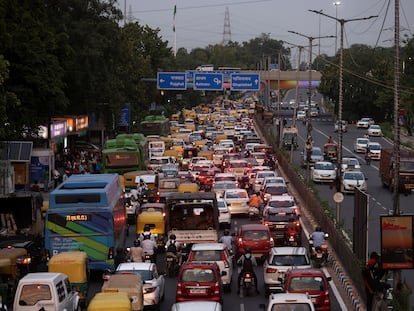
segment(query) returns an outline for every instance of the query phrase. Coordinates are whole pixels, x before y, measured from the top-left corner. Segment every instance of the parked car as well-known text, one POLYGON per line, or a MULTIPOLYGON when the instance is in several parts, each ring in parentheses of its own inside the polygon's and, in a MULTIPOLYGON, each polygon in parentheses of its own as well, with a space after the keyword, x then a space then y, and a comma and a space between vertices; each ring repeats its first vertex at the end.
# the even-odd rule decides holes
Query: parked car
POLYGON ((308 294, 311 298, 316 311, 329 311, 331 306, 330 299, 330 289, 329 282, 331 279, 331 277, 327 277, 322 270, 317 268, 313 268, 301 269, 294 268, 288 270, 285 275, 284 289, 286 293, 304 293, 308 294))
POLYGON ((244 254, 246 247, 250 247, 252 251, 252 255, 257 259, 262 261, 266 259, 269 255, 269 251, 274 245, 274 241, 271 235, 270 229, 266 226, 262 224, 244 224, 240 226, 240 228, 237 237, 237 258, 244 254))
POLYGON ((265 290, 265 295, 267 296, 273 292, 284 292, 284 286, 285 275, 288 270, 292 268, 311 268, 311 263, 307 248, 302 246, 294 247, 285 247, 275 247, 271 249, 269 259, 264 262, 263 267, 265 290))
POLYGON ((218 265, 214 262, 191 262, 183 264, 180 268, 177 279, 176 296, 176 302, 192 301, 197 300, 223 302, 223 289, 221 281, 221 276, 227 272, 222 271, 221 273, 218 265))
POLYGON ((198 243, 192 245, 188 258, 187 262, 194 262, 198 261, 203 262, 216 262, 221 272, 225 271, 226 273, 221 275, 221 281, 225 291, 231 291, 232 280, 233 270, 233 265, 232 256, 230 253, 230 251, 224 243, 198 243))

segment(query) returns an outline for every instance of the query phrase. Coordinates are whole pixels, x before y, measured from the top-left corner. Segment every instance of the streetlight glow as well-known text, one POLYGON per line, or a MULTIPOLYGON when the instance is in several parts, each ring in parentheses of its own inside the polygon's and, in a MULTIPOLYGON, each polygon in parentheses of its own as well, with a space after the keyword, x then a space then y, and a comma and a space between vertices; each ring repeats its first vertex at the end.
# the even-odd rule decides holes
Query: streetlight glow
MULTIPOLYGON (((340 1, 336 1, 334 2, 333 1, 333 5, 335 6, 336 15, 335 16, 336 21, 338 18, 338 6, 342 5, 340 1)), ((337 47, 337 41, 338 33, 337 29, 338 27, 338 23, 335 23, 335 37, 336 35, 335 44, 335 48, 334 55, 336 55, 337 47)))

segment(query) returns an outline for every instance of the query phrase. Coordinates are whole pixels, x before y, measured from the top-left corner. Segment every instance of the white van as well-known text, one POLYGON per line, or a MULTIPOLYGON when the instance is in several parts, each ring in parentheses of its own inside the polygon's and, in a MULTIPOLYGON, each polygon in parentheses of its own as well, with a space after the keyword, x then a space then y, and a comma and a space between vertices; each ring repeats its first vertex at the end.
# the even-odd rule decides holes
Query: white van
POLYGON ((15 294, 13 306, 13 311, 31 311, 35 310, 54 311, 73 311, 81 310, 79 303, 79 295, 77 291, 72 290, 68 277, 64 273, 42 272, 37 273, 29 273, 19 281, 15 294))

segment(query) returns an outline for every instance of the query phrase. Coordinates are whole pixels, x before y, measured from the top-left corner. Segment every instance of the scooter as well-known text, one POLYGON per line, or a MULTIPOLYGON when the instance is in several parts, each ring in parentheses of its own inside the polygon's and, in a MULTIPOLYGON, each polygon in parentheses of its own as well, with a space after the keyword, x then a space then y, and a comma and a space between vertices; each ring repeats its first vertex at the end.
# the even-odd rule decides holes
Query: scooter
POLYGON ((173 277, 177 275, 178 269, 179 268, 177 255, 174 254, 170 252, 167 252, 166 259, 166 266, 167 276, 169 277, 173 277))
POLYGON ((253 275, 249 272, 244 272, 244 273, 242 276, 240 283, 240 297, 247 296, 250 294, 250 291, 255 290, 255 283, 253 275))
MULTIPOLYGON (((320 268, 323 264, 327 263, 328 257, 328 247, 326 243, 323 244, 319 247, 314 247, 313 241, 311 235, 309 238, 309 244, 311 259, 313 261, 317 268, 320 268)), ((327 240, 329 236, 326 232, 324 237, 326 241, 327 240)))
POLYGON ((259 208, 258 208, 254 206, 250 206, 249 209, 248 216, 249 214, 249 219, 252 220, 259 219, 260 213, 259 208))

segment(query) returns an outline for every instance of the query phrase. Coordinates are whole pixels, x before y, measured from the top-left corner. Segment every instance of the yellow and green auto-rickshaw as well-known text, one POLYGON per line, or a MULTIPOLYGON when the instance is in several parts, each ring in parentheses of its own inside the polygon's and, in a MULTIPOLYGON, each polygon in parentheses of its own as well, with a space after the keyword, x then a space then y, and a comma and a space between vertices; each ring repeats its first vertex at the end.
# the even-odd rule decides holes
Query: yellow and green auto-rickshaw
POLYGON ((102 293, 96 293, 90 302, 88 306, 87 311, 132 311, 132 307, 130 299, 127 292, 104 292, 102 293))
POLYGON ((58 272, 66 274, 68 277, 73 289, 79 293, 81 305, 85 306, 85 302, 88 291, 88 286, 89 272, 88 263, 89 261, 86 252, 80 251, 66 251, 52 256, 48 263, 48 272, 58 272))
POLYGON ((155 242, 156 240, 158 250, 160 251, 164 250, 165 244, 167 239, 165 231, 165 203, 146 203, 138 208, 137 218, 136 233, 138 236, 144 232, 144 227, 149 226, 151 234, 155 236, 155 242))

